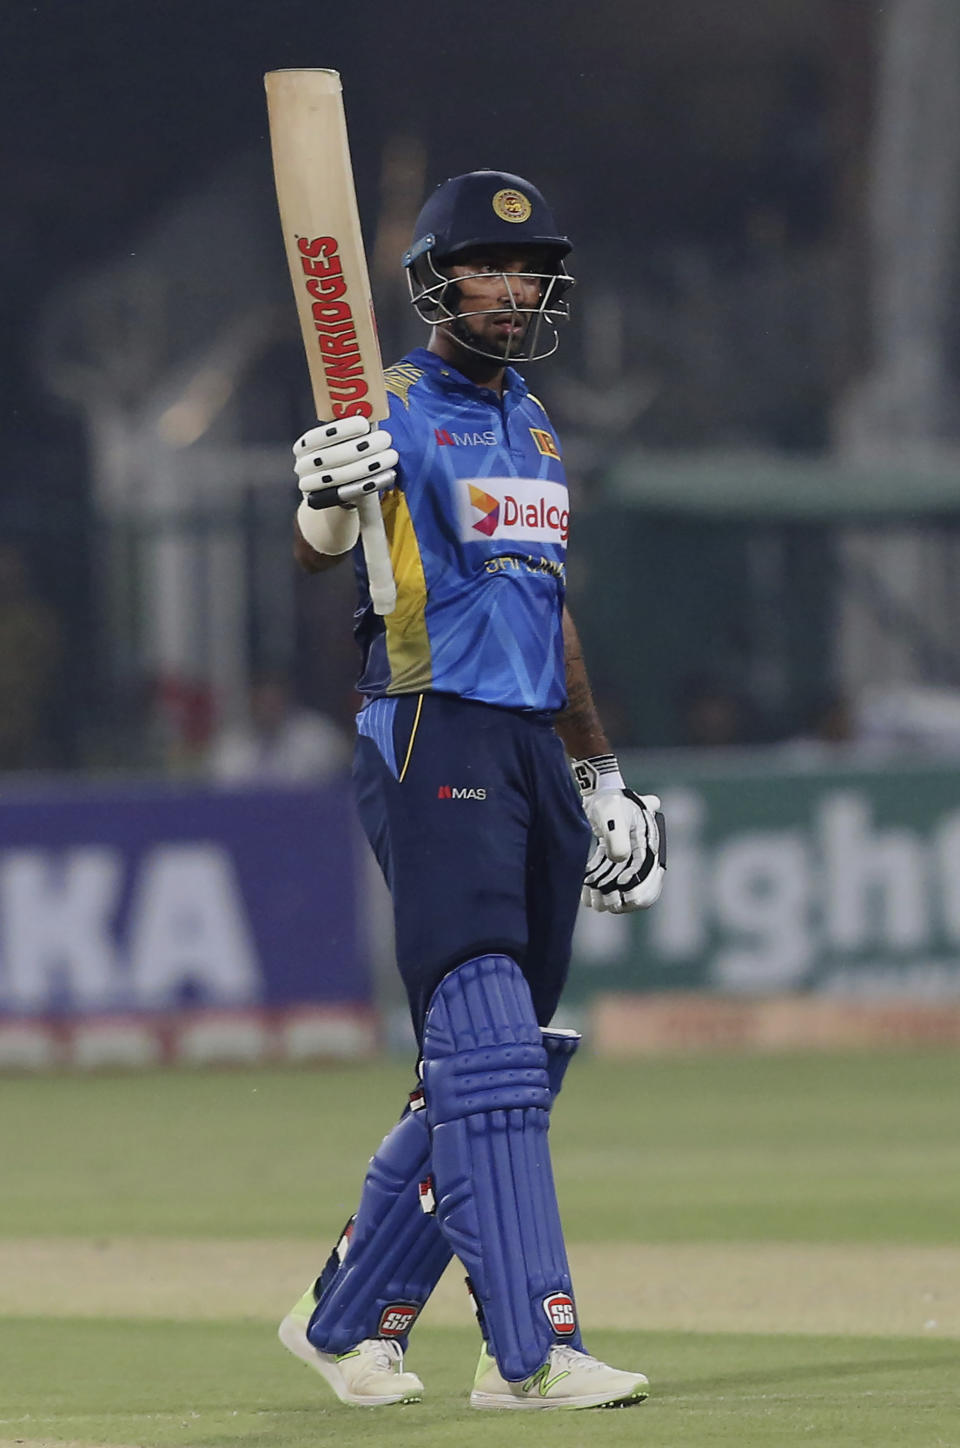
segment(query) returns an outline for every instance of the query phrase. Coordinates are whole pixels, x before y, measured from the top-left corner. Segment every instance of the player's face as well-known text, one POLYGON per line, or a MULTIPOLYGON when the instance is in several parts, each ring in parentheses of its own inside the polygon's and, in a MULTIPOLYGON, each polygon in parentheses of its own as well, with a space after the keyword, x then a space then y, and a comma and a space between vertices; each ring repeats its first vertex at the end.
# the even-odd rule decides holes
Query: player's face
POLYGON ((550 272, 548 254, 538 248, 513 248, 504 246, 486 248, 464 255, 444 270, 458 283, 459 297, 458 311, 460 322, 487 351, 507 357, 520 349, 532 320, 530 309, 538 307, 546 284, 538 273, 550 272))

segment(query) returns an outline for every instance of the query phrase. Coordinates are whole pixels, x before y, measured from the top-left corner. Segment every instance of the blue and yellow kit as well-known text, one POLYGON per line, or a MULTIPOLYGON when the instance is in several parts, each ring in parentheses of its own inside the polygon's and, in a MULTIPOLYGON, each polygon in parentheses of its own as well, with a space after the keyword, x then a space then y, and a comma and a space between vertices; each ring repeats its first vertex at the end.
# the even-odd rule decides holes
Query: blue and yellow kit
POLYGON ((383 494, 382 507, 399 599, 394 614, 378 618, 370 605, 361 549, 355 553, 360 599, 355 631, 364 656, 358 690, 369 697, 438 692, 512 709, 554 713, 565 705, 562 617, 569 512, 566 479, 557 440, 544 409, 515 370, 506 368, 502 397, 471 382, 436 355, 420 347, 385 372, 390 401, 389 429, 400 457, 396 487, 383 494))

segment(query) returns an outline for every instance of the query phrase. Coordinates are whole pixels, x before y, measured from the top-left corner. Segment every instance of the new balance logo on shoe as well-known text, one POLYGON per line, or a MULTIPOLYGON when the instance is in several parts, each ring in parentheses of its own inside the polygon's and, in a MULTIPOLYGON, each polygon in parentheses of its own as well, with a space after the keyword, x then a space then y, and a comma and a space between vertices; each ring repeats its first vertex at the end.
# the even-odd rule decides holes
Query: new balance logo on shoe
POLYGON ((557 1343, 550 1349, 547 1361, 523 1382, 503 1380, 496 1361, 483 1346, 469 1403, 474 1409, 541 1410, 625 1407, 641 1403, 648 1397, 649 1385, 644 1374, 620 1371, 570 1346, 557 1343))
POLYGON ((522 1383, 522 1391, 526 1394, 531 1394, 536 1390, 540 1397, 546 1397, 552 1388, 556 1385, 565 1377, 569 1376, 569 1371, 565 1369, 551 1376, 551 1365, 548 1360, 533 1376, 522 1383))

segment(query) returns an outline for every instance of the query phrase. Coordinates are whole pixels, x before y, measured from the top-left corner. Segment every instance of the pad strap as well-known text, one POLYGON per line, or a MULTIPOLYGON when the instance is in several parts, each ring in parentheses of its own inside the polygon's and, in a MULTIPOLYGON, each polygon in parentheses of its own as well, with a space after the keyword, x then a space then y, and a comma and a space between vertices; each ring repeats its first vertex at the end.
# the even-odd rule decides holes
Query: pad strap
POLYGON ((569 1062, 581 1044, 582 1036, 578 1031, 568 1029, 541 1027, 541 1041, 547 1053, 547 1071, 551 1097, 551 1106, 560 1092, 569 1062))

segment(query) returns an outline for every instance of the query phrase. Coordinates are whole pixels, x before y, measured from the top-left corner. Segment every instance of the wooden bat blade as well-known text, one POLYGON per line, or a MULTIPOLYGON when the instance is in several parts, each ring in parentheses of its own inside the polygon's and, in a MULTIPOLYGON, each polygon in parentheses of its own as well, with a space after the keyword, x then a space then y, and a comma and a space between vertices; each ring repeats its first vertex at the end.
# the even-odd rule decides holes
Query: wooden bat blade
POLYGON ((282 228, 318 418, 325 420, 357 415, 379 422, 389 414, 354 187, 340 81, 337 71, 316 69, 268 71, 265 82, 274 172, 282 228))

